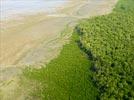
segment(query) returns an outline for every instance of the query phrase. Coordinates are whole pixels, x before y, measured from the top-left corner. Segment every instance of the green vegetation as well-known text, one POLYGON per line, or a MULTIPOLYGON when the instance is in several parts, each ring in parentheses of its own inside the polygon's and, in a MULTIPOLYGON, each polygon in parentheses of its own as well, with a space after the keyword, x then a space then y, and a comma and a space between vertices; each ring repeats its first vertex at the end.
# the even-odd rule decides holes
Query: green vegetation
POLYGON ((96 99, 97 91, 93 84, 92 85, 90 70, 89 72, 90 63, 85 54, 79 48, 76 41, 78 37, 76 34, 74 34, 69 44, 66 44, 58 57, 50 62, 47 66, 40 69, 31 69, 25 70, 24 75, 25 75, 27 79, 34 80, 39 84, 42 86, 40 87, 36 87, 38 88, 37 91, 32 91, 34 92, 30 94, 35 98, 41 98, 38 100, 94 100, 96 99))
POLYGON ((90 59, 91 62, 92 60, 92 69, 91 67, 92 73, 93 73, 92 78, 94 82, 98 88, 100 92, 100 94, 99 98, 102 100, 133 100, 134 98, 134 46, 134 0, 120 0, 113 12, 112 14, 97 17, 90 19, 83 20, 76 28, 76 29, 80 36, 80 45, 83 50, 89 55, 90 59))
POLYGON ((134 52, 133 54, 134 48, 134 8, 133 3, 134 5, 134 0, 120 0, 111 14, 95 17, 96 18, 82 20, 80 24, 76 26, 75 30, 76 30, 72 37, 70 43, 65 45, 59 56, 44 67, 44 66, 40 69, 29 69, 24 71, 25 78, 36 81, 41 86, 37 85, 37 90, 32 92, 31 95, 35 98, 40 98, 40 100, 94 100, 98 99, 103 100, 134 100, 134 52), (75 34, 75 33, 79 33, 79 37, 75 34), (94 82, 95 84, 91 83, 94 82))

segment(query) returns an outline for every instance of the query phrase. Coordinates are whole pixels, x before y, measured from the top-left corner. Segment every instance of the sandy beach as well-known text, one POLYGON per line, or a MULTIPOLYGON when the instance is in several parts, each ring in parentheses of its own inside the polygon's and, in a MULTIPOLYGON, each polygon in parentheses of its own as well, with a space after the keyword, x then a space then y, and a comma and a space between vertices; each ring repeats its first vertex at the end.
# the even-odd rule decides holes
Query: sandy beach
MULTIPOLYGON (((0 77, 1 75, 0 82, 0 93, 2 90, 2 94, 6 93, 10 93, 6 91, 14 90, 13 89, 16 84, 15 82, 11 85, 4 87, 6 86, 2 84, 7 84, 12 80, 16 81, 16 75, 21 72, 20 71, 21 68, 25 68, 27 66, 32 66, 38 68, 43 64, 47 63, 54 58, 59 54, 62 47, 68 41, 70 36, 71 36, 71 31, 69 31, 67 35, 62 36, 61 33, 67 28, 71 28, 75 25, 76 25, 77 21, 83 18, 86 18, 98 15, 102 15, 105 14, 110 13, 117 1, 118 0, 70 0, 70 2, 59 9, 58 9, 56 13, 52 14, 46 14, 40 13, 32 15, 27 16, 19 17, 15 19, 11 20, 0 21, 0 77)), ((17 99, 15 100, 19 100, 21 99, 17 99)), ((7 99, 2 99, 5 100, 7 99)))

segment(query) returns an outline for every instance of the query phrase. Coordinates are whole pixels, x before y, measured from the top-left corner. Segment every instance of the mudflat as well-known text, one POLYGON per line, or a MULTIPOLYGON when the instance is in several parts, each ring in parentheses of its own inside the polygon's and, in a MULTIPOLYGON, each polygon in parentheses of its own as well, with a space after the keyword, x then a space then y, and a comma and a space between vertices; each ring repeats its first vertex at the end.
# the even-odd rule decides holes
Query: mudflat
MULTIPOLYGON (((60 37, 60 32, 63 31, 68 24, 71 23, 75 22, 81 18, 85 18, 90 16, 94 16, 100 14, 104 14, 110 12, 117 0, 74 0, 67 5, 62 9, 53 14, 46 15, 41 13, 34 15, 25 16, 25 17, 12 20, 5 21, 1 21, 0 24, 1 24, 0 31, 1 29, 0 36, 0 67, 3 67, 18 66, 39 64, 44 61, 49 59, 49 54, 50 52, 50 56, 54 54, 55 54, 54 50, 48 51, 44 49, 48 49, 52 48, 48 45, 48 47, 47 48, 46 43, 60 37)), ((59 43, 53 45, 56 49, 58 47, 59 43)))

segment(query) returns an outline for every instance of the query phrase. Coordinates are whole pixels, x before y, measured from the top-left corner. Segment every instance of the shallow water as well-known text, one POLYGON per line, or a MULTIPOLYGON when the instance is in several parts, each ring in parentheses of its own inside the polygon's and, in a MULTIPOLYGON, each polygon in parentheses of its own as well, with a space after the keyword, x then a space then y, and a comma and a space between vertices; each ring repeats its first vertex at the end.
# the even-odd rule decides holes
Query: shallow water
POLYGON ((42 12, 46 13, 50 13, 55 12, 55 8, 60 7, 68 1, 69 0, 0 0, 0 6, 1 10, 0 8, 1 19, 9 17, 13 17, 15 15, 20 15, 32 13, 42 12))

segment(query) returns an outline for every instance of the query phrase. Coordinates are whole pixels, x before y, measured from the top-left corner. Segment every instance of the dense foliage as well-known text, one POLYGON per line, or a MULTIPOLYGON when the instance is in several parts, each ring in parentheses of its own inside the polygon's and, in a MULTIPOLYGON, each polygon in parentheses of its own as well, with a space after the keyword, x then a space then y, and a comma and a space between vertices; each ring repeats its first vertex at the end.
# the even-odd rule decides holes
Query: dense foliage
POLYGON ((93 63, 92 67, 93 75, 93 80, 98 88, 100 92, 100 94, 99 98, 102 100, 133 100, 134 98, 134 4, 134 0, 120 0, 113 12, 112 14, 97 17, 90 19, 85 20, 83 21, 76 27, 77 31, 80 35, 80 39, 81 47, 86 51, 84 52, 88 53, 93 63))

